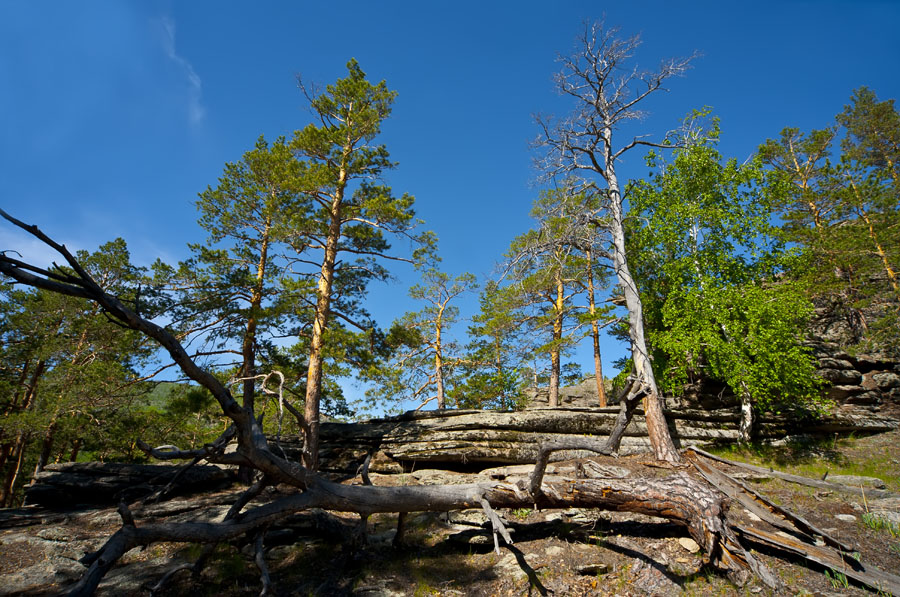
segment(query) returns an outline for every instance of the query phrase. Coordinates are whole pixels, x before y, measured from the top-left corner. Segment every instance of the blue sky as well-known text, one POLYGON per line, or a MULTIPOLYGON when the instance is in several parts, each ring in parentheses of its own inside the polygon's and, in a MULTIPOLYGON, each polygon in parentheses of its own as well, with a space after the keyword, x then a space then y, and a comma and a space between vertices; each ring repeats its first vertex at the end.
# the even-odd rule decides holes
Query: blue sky
MULTIPOLYGON (((655 97, 641 131, 659 134, 675 126, 688 111, 708 104, 722 120, 722 153, 743 159, 787 125, 807 130, 828 125, 856 87, 867 84, 883 99, 900 97, 900 1, 718 2, 661 1, 373 2, 168 2, 109 0, 88 2, 3 2, 0 12, 0 206, 75 248, 91 249, 117 235, 126 238, 137 263, 185 258, 187 243, 203 240, 193 203, 198 192, 215 183, 226 161, 238 160, 261 133, 271 138, 300 129, 309 119, 295 76, 327 84, 344 75, 346 61, 354 56, 372 80, 384 80, 400 94, 382 137, 399 166, 387 180, 397 191, 415 194, 419 213, 438 234, 446 271, 488 276, 513 237, 530 227, 527 213, 537 192, 529 142, 538 134, 532 114, 566 112, 551 83, 557 53, 568 54, 584 21, 604 18, 624 34, 640 33, 644 40, 636 63, 649 68, 663 58, 702 53, 687 76, 672 82, 669 93, 655 97)), ((413 272, 397 269, 398 283, 372 289, 369 306, 384 326, 414 304, 405 300, 413 272)), ((8 226, 0 224, 0 249, 14 248, 42 260, 41 250, 8 226)), ((645 174, 642 158, 635 153, 619 173, 636 178, 645 174)), ((606 371, 625 348, 609 340, 603 350, 606 371)), ((587 370, 591 362, 585 350, 579 359, 587 370)), ((474 296, 462 309, 468 316, 474 296)))

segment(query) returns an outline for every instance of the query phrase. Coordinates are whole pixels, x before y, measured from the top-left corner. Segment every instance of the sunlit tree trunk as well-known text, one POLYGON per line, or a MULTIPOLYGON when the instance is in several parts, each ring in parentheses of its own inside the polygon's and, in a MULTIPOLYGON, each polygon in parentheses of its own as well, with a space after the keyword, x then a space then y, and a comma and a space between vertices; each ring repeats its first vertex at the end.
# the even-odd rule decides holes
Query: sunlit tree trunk
MULTIPOLYGON (((663 412, 663 399, 658 389, 647 347, 644 328, 642 304, 636 284, 630 273, 625 252, 624 217, 620 188, 611 157, 607 150, 606 155, 606 175, 609 191, 611 209, 614 269, 623 292, 628 313, 629 331, 632 358, 637 376, 649 393, 644 401, 646 423, 651 444, 658 459, 670 462, 678 462, 680 457, 669 432, 663 412)), ((611 130, 607 127, 604 131, 608 148, 611 130)))
POLYGON ((898 283, 897 275, 891 266, 884 248, 881 243, 868 213, 864 206, 864 202, 854 181, 850 179, 850 185, 855 197, 856 201, 855 209, 867 226, 867 231, 876 253, 881 261, 883 267, 896 296, 900 299, 900 283, 898 283))
POLYGON ((596 314, 595 292, 593 270, 593 256, 592 251, 589 247, 586 252, 588 267, 587 275, 588 285, 589 313, 591 317, 593 353, 595 373, 595 379, 598 393, 599 405, 601 408, 607 406, 607 400, 603 378, 602 363, 599 342, 599 325, 595 318, 596 314))
POLYGON ((341 213, 347 181, 347 165, 352 147, 348 138, 340 167, 338 182, 333 195, 330 210, 330 220, 324 256, 317 286, 317 300, 310 347, 304 416, 307 427, 303 457, 304 465, 311 470, 317 470, 320 420, 320 401, 322 376, 324 336, 328 324, 337 255, 342 225, 341 213))
POLYGON ((435 322, 435 342, 434 346, 435 356, 435 376, 437 395, 437 408, 442 411, 446 405, 445 401, 444 378, 442 346, 442 321, 443 307, 440 307, 435 322))
POLYGON ((561 344, 563 328, 564 286, 561 276, 561 271, 557 271, 556 278, 556 296, 554 300, 554 316, 552 332, 553 345, 551 351, 551 367, 549 383, 548 400, 548 406, 556 408, 559 404, 559 389, 561 373, 561 344))

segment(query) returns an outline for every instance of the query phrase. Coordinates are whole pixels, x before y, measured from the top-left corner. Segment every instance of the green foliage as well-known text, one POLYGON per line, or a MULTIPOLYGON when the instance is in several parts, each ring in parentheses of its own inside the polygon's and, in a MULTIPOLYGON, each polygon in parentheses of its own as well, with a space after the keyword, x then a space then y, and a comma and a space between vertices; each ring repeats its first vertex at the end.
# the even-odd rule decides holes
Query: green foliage
POLYGON ((333 356, 351 354, 363 358, 356 371, 370 371, 378 357, 377 350, 385 348, 381 334, 364 308, 367 285, 372 281, 386 281, 390 275, 385 263, 389 261, 422 261, 432 252, 435 239, 432 233, 416 233, 415 229, 421 222, 416 218, 413 197, 405 194, 398 197, 381 180, 394 165, 384 144, 374 144, 383 122, 389 116, 396 93, 388 89, 384 81, 377 84, 370 83, 356 61, 347 63, 348 76, 327 87, 322 93, 311 93, 301 80, 300 85, 308 100, 316 121, 295 132, 290 145, 295 157, 304 163, 307 174, 305 195, 310 202, 310 218, 298 225, 303 242, 293 246, 298 255, 293 264, 319 265, 304 278, 315 282, 315 295, 309 301, 313 316, 307 325, 299 329, 299 343, 293 350, 309 357, 306 384, 306 417, 312 423, 307 445, 312 450, 304 456, 308 465, 315 466, 316 432, 324 386, 346 371, 346 363, 333 356), (412 260, 390 253, 392 239, 410 240, 415 247, 412 260), (343 341, 364 340, 351 347, 347 342, 334 351, 334 342, 338 337, 343 341), (365 357, 367 345, 371 354, 365 357))
POLYGON ((449 335, 450 329, 458 320, 458 308, 450 303, 464 293, 473 291, 478 285, 473 274, 465 273, 453 278, 432 265, 422 269, 422 283, 412 286, 408 295, 425 304, 421 310, 407 313, 393 324, 384 341, 391 351, 390 359, 369 370, 369 378, 375 385, 366 393, 370 403, 384 405, 395 404, 401 400, 409 400, 421 404, 437 399, 438 408, 457 404, 458 371, 462 358, 457 344, 449 335))
POLYGON ((489 281, 482 290, 479 301, 481 309, 473 318, 468 330, 469 341, 466 347, 466 355, 463 361, 464 383, 459 392, 457 402, 461 408, 484 408, 504 410, 514 410, 523 406, 521 389, 529 382, 524 364, 527 354, 522 350, 525 343, 522 337, 525 332, 518 322, 512 306, 513 294, 509 289, 501 288, 496 281, 489 281))
POLYGON ((862 346, 900 354, 896 331, 900 316, 900 281, 897 276, 900 265, 900 175, 896 166, 900 153, 900 118, 892 100, 880 102, 871 90, 863 87, 854 92, 850 102, 829 128, 804 134, 796 129, 785 129, 778 140, 768 140, 760 149, 760 158, 769 166, 773 179, 784 190, 774 208, 782 220, 784 237, 803 248, 802 258, 789 269, 791 277, 803 285, 809 296, 844 313, 857 335, 851 339, 862 346), (833 146, 841 133, 839 153, 833 146))
POLYGON ((392 237, 416 241, 418 257, 426 257, 434 240, 430 233, 412 234, 417 224, 411 195, 394 196, 390 188, 379 183, 393 165, 385 146, 373 144, 396 96, 384 83, 370 84, 354 59, 348 62, 348 76, 327 87, 320 94, 306 93, 315 121, 296 131, 289 142, 281 137, 271 144, 261 137, 239 162, 227 164, 217 184, 199 195, 200 223, 209 234, 205 245, 192 245, 195 256, 175 271, 158 268, 179 292, 173 311, 179 328, 205 344, 199 351, 215 359, 211 362, 243 382, 244 406, 253 406, 260 389, 252 377, 276 369, 286 375, 285 397, 306 400, 313 354, 321 377, 313 379, 315 399, 327 414, 342 416, 351 414, 337 380, 371 368, 386 350, 383 335, 363 305, 369 282, 389 279, 385 259, 408 260, 390 254, 392 237), (277 339, 295 337, 289 346, 277 339))
POLYGON ((872 512, 865 512, 861 517, 861 521, 864 526, 872 530, 879 531, 883 531, 891 535, 892 538, 900 538, 900 525, 899 525, 884 517, 872 512))
POLYGON ((529 515, 533 512, 531 508, 519 508, 511 511, 511 514, 515 517, 521 520, 527 519, 529 515))
POLYGON ((814 363, 808 351, 802 344, 804 327, 812 310, 809 301, 795 289, 783 284, 765 287, 750 284, 741 286, 707 286, 702 289, 688 289, 676 291, 669 296, 663 308, 663 324, 666 330, 657 334, 656 343, 669 357, 666 378, 668 388, 678 388, 688 381, 690 376, 702 372, 710 377, 724 381, 739 395, 748 399, 759 409, 779 409, 788 406, 815 405, 819 399, 814 363))
MULTIPOLYGON (((0 288, 0 309, 3 326, 0 333, 0 410, 4 414, 0 431, 0 469, 3 475, 0 503, 12 503, 17 489, 32 470, 57 460, 75 460, 82 451, 134 459, 133 434, 141 422, 130 409, 146 394, 146 387, 136 382, 137 372, 151 364, 153 349, 142 335, 110 323, 97 306, 82 299, 55 294, 45 290, 15 290, 8 285, 0 288)), ((103 289, 152 316, 158 305, 156 290, 144 271, 131 265, 127 245, 118 239, 100 247, 95 253, 78 252, 77 259, 103 289)))
POLYGON ((829 581, 832 587, 837 589, 842 588, 844 589, 849 588, 849 581, 845 573, 839 571, 826 569, 825 574, 829 581))
POLYGON ((784 247, 770 221, 770 207, 779 189, 769 185, 757 161, 739 165, 734 159, 723 161, 715 146, 720 133, 715 119, 706 134, 689 140, 684 148, 675 152, 672 162, 664 165, 652 153, 648 163, 659 170, 631 188, 631 198, 636 216, 630 229, 629 241, 635 278, 639 281, 650 343, 656 363, 664 365, 664 387, 675 393, 696 375, 707 375, 727 383, 737 395, 761 409, 788 403, 813 401, 817 395, 813 361, 808 351, 801 346, 803 330, 813 307, 795 287, 777 276, 794 257, 784 247))
MULTIPOLYGON (((524 373, 529 367, 532 384, 549 383, 551 396, 562 383, 581 380, 583 374, 576 364, 564 365, 563 359, 583 337, 593 322, 609 319, 611 308, 595 308, 593 314, 585 303, 578 304, 577 298, 589 291, 588 277, 592 276, 598 288, 605 283, 606 272, 590 254, 600 242, 600 236, 591 219, 597 208, 597 198, 577 193, 567 186, 542 192, 531 212, 537 227, 513 239, 507 254, 506 280, 504 286, 495 285, 482 301, 482 311, 470 331, 475 338, 472 349, 483 354, 472 361, 500 353, 503 342, 492 336, 501 331, 518 330, 516 369, 524 373), (549 357, 549 368, 538 363, 549 357)), ((473 383, 498 383, 505 395, 513 378, 503 373, 494 356, 494 371, 485 375, 484 371, 474 374, 473 383)))

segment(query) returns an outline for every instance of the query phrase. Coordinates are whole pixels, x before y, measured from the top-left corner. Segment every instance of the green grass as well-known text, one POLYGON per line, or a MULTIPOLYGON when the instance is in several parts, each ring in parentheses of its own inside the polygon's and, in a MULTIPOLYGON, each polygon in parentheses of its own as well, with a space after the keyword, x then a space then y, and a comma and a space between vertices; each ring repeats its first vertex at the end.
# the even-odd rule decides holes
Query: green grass
POLYGON ((874 513, 867 512, 862 515, 861 520, 862 524, 868 528, 877 531, 884 531, 889 533, 894 538, 900 538, 900 526, 885 518, 874 513))
POLYGON ((849 588, 849 582, 847 577, 844 573, 837 571, 826 570, 825 574, 829 581, 832 587, 836 589, 841 588, 849 588))
POLYGON ((721 457, 821 480, 826 475, 853 475, 879 478, 884 481, 889 490, 900 491, 900 469, 889 454, 868 451, 864 460, 851 459, 845 454, 846 450, 853 448, 858 440, 852 437, 839 439, 835 438, 812 442, 789 443, 781 446, 759 443, 747 445, 730 445, 713 448, 711 452, 721 457))

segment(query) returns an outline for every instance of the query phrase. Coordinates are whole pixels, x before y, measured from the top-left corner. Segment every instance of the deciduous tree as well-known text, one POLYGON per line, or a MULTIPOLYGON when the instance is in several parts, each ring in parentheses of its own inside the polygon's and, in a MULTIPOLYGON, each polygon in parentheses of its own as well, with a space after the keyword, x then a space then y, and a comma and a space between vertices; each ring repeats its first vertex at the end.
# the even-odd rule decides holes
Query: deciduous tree
POLYGON ((811 404, 818 397, 814 360, 801 343, 812 305, 789 279, 779 277, 791 257, 770 220, 771 207, 781 189, 769 187, 764 173, 756 160, 739 165, 735 159, 724 160, 715 147, 720 135, 715 118, 707 132, 698 131, 676 151, 670 164, 651 155, 649 165, 657 170, 648 181, 635 184, 631 191, 634 213, 629 239, 649 323, 650 340, 672 391, 678 393, 691 375, 700 374, 725 382, 741 400, 742 414, 740 430, 743 441, 749 441, 756 411, 764 407, 811 404))

